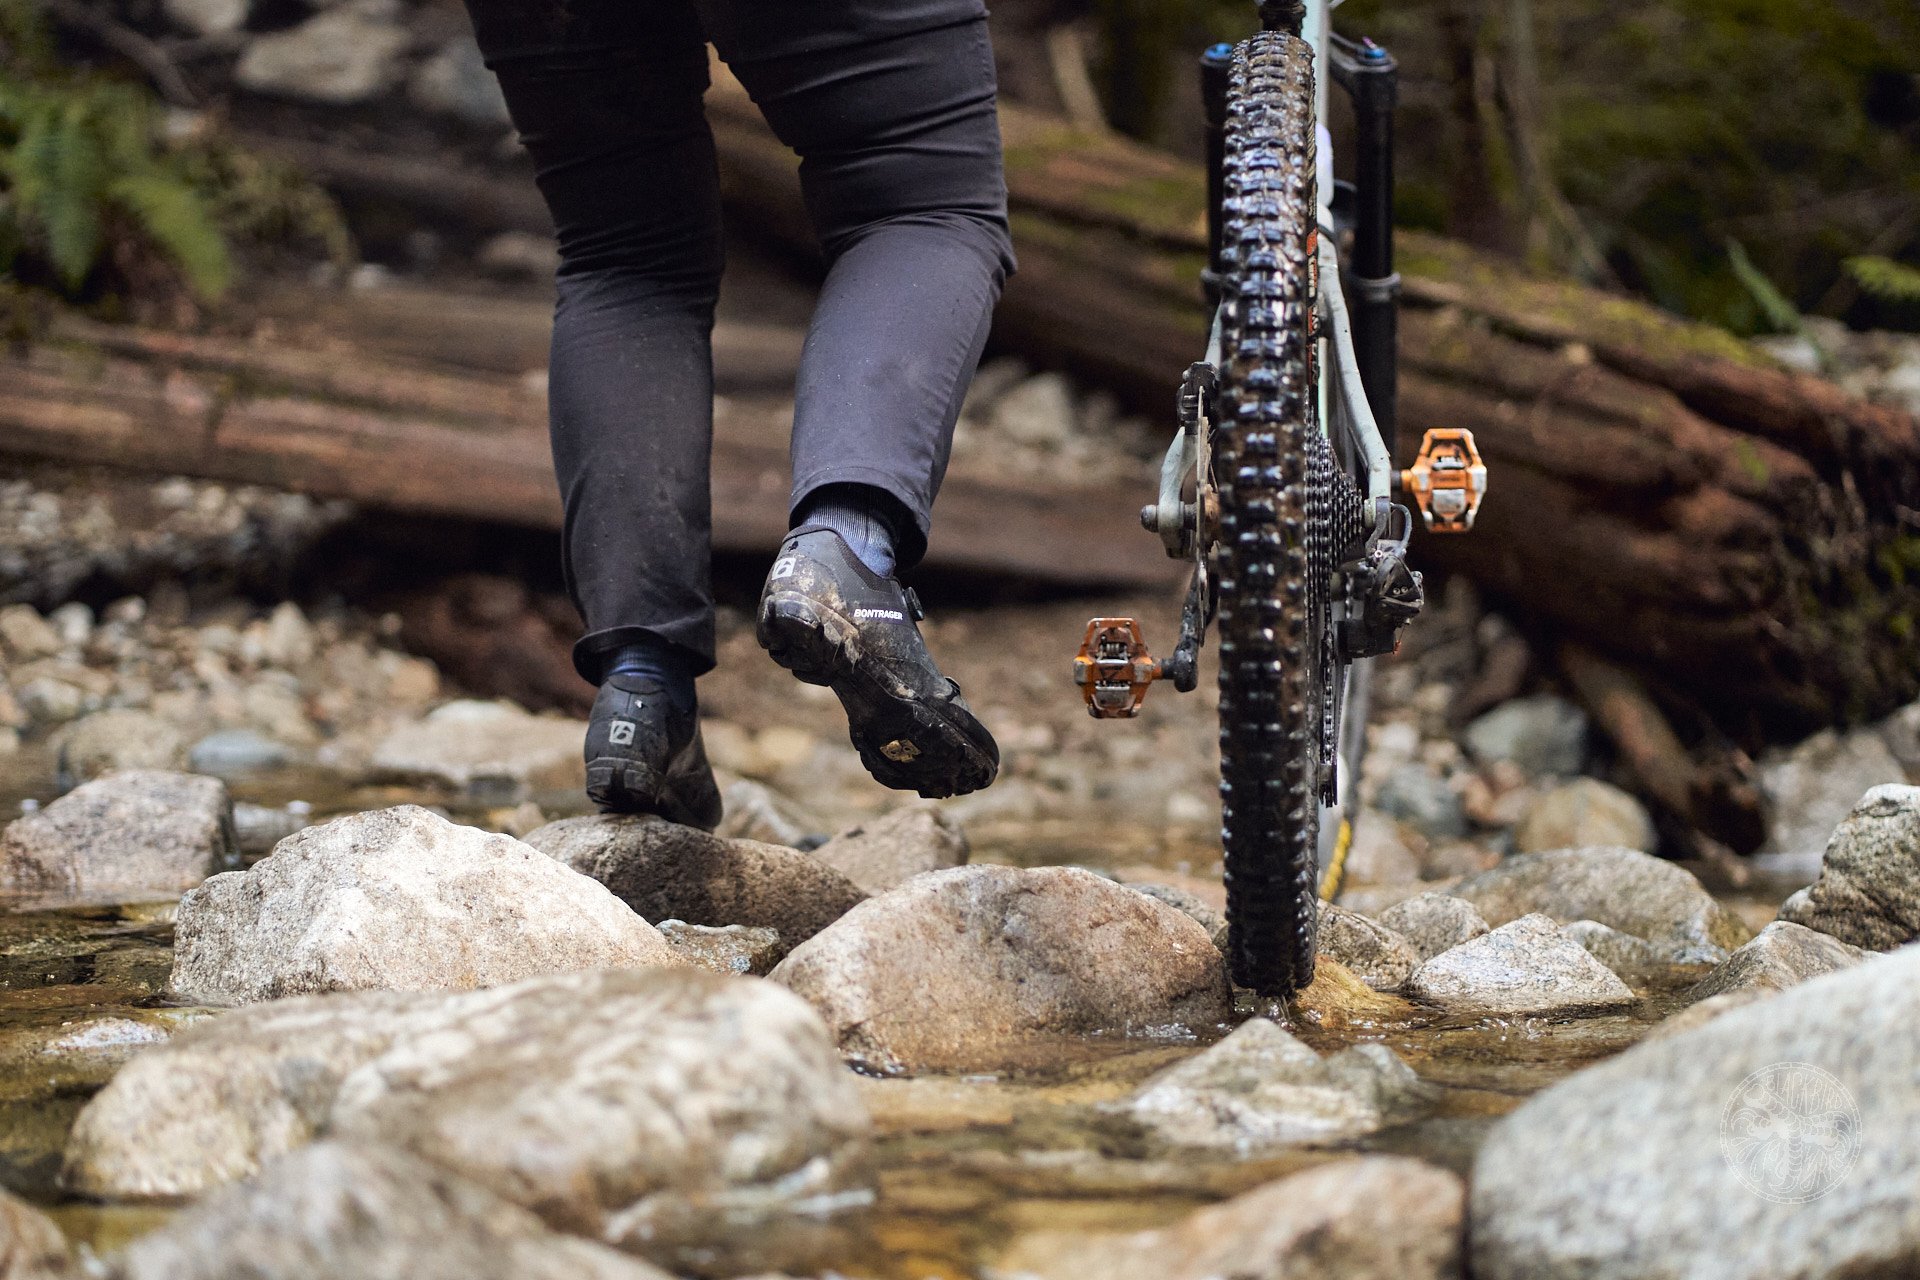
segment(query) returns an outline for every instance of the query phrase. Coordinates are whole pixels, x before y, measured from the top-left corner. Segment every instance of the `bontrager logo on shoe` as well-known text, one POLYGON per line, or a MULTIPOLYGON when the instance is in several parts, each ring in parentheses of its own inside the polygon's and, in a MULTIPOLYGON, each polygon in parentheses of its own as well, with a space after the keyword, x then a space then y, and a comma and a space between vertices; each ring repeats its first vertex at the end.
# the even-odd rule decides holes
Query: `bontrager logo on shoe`
POLYGON ((631 745, 635 739, 636 722, 629 720, 616 720, 611 725, 609 737, 612 744, 617 745, 631 745))
POLYGON ((794 574, 797 562, 794 557, 786 557, 777 561, 770 576, 774 580, 780 580, 790 577, 794 574))
POLYGON ((880 619, 895 621, 905 621, 905 615, 901 611, 895 610, 859 607, 854 610, 855 620, 880 619))

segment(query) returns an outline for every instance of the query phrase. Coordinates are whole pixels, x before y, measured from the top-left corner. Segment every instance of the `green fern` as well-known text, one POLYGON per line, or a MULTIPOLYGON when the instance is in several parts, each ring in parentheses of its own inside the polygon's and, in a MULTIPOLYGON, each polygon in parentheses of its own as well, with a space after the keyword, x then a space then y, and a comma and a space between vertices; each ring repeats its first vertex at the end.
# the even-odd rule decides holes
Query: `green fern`
POLYGON ((60 67, 30 2, 0 0, 0 271, 15 277, 24 265, 72 295, 88 290, 104 260, 162 262, 197 297, 211 302, 229 288, 234 275, 231 241, 317 241, 336 262, 352 258, 344 222, 330 199, 297 174, 211 137, 175 145, 163 137, 155 98, 141 87, 60 67))
POLYGON ((1878 256, 1857 256, 1845 260, 1842 266, 1863 292, 1879 301, 1902 305, 1920 304, 1920 270, 1889 258, 1878 256))
POLYGON ((1738 240, 1728 239, 1727 244, 1728 258, 1733 274, 1761 314, 1770 330, 1777 333, 1795 333, 1802 327, 1802 316, 1795 306, 1752 261, 1744 246, 1738 240))

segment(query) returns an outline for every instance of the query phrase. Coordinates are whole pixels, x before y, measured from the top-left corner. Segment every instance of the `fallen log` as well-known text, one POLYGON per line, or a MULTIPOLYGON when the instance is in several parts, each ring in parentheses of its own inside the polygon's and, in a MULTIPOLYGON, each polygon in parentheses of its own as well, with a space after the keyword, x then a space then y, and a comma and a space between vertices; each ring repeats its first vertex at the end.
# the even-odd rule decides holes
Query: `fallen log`
MULTIPOLYGON (((1530 275, 1447 241, 1405 234, 1400 446, 1407 454, 1427 426, 1471 425, 1492 473, 1492 491, 1472 536, 1420 538, 1417 562, 1471 576, 1508 611, 1633 667, 1670 696, 1703 707, 1747 745, 1889 710, 1920 694, 1920 420, 1861 400, 1820 379, 1786 371, 1732 336, 1615 295, 1530 275)), ((1199 166, 1010 106, 1003 109, 1009 191, 1020 267, 996 319, 996 341, 1111 384, 1148 406, 1169 403, 1178 372, 1200 353, 1205 319, 1194 283, 1204 250, 1204 186, 1199 166)), ((735 82, 719 74, 709 101, 723 163, 723 191, 737 220, 799 250, 808 243, 792 164, 735 82)))
MULTIPOLYGON (((558 529, 561 515, 547 444, 543 380, 431 366, 335 342, 327 347, 99 325, 70 316, 59 319, 45 341, 0 355, 0 454, 191 475, 349 499, 382 510, 558 529)), ((1137 528, 1138 493, 1125 489, 1010 478, 960 465, 948 477, 927 562, 933 568, 1072 586, 1157 587, 1172 584, 1178 572, 1137 528)), ((770 554, 784 535, 789 471, 784 414, 775 405, 731 402, 716 424, 713 473, 714 546, 720 552, 770 554)), ((780 344, 755 340, 762 356, 780 344)))

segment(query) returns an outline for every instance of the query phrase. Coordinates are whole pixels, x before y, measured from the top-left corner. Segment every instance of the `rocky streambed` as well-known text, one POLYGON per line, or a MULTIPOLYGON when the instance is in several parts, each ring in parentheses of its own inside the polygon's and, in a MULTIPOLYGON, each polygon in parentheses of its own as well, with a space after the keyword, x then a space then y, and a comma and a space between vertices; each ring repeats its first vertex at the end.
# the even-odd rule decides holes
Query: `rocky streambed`
POLYGON ((965 801, 911 805, 867 783, 825 704, 770 669, 733 616, 703 705, 730 812, 719 834, 586 813, 578 797, 577 722, 466 696, 352 606, 129 599, 94 609, 0 610, 1 803, 17 814, 0 838, 0 1183, 0 1276, 775 1276, 806 1277, 1749 1276, 1901 1274, 1920 1265, 1914 1158, 1920 831, 1913 711, 1760 762, 1778 817, 1763 874, 1736 892, 1709 868, 1659 859, 1659 835, 1572 703, 1534 676, 1461 716, 1517 637, 1457 593, 1430 619, 1426 646, 1384 666, 1348 888, 1324 916, 1316 983, 1284 1007, 1230 988, 1222 965, 1206 695, 1153 700, 1137 725, 1090 723, 1051 675, 1086 603, 943 611, 931 636, 1007 748, 1004 780, 965 801))

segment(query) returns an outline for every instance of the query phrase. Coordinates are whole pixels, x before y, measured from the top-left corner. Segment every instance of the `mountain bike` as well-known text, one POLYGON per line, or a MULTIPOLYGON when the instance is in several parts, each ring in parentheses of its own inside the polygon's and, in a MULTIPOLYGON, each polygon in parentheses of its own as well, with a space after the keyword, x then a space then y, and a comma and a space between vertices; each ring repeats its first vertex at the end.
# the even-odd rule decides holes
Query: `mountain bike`
POLYGON ((1154 660, 1134 618, 1096 618, 1088 624, 1074 673, 1091 715, 1106 719, 1136 716, 1150 684, 1165 679, 1182 692, 1198 687, 1198 652, 1209 627, 1218 633, 1221 821, 1231 970, 1235 983, 1265 996, 1287 996, 1312 981, 1320 900, 1336 892, 1348 844, 1365 731, 1370 658, 1392 652, 1423 604, 1422 578, 1406 562, 1414 521, 1396 486, 1432 532, 1469 531, 1486 491, 1486 473, 1468 429, 1429 428, 1410 467, 1392 466, 1396 397, 1395 336, 1399 280, 1392 267, 1392 141, 1398 67, 1383 47, 1330 32, 1330 0, 1263 0, 1258 35, 1208 49, 1199 66, 1207 120, 1209 262, 1201 283, 1215 311, 1205 358, 1187 368, 1177 399, 1178 431, 1161 467, 1158 500, 1141 511, 1142 524, 1192 568, 1174 653, 1154 660), (1351 182, 1333 179, 1322 64, 1353 99, 1357 161, 1351 182))

